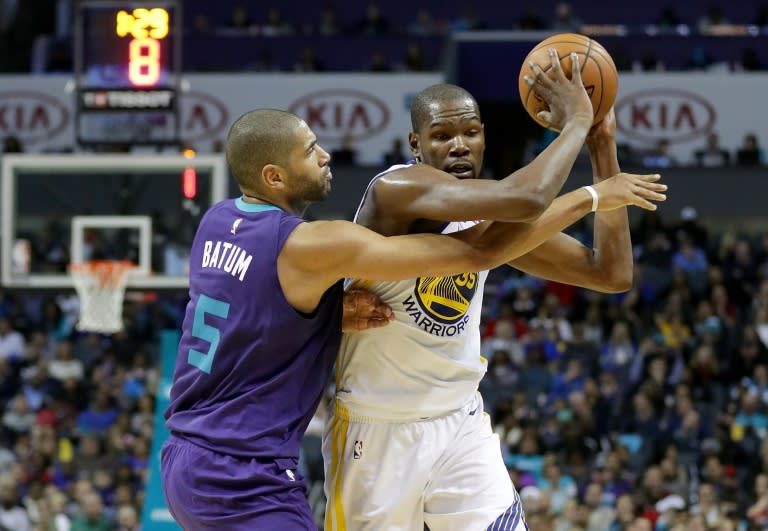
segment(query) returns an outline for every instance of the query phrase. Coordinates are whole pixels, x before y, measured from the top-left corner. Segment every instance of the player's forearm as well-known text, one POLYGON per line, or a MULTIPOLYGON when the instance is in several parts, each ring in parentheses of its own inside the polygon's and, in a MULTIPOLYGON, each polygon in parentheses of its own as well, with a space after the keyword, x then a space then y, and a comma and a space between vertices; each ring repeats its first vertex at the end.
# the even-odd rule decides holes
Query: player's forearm
MULTIPOLYGON (((618 209, 609 211, 600 211, 596 213, 594 223, 594 281, 598 282, 602 281, 613 286, 624 286, 629 290, 633 279, 633 259, 627 208, 623 207, 618 209)), ((590 157, 593 169, 593 178, 596 183, 620 172, 615 141, 611 139, 598 141, 588 145, 590 157)))
POLYGON ((494 222, 485 230, 476 243, 480 247, 491 251, 486 253, 492 262, 487 267, 493 267, 510 262, 530 252, 586 215, 591 211, 592 197, 585 189, 581 188, 555 199, 541 216, 535 221, 528 223, 512 223, 494 222))
POLYGON ((540 215, 544 212, 558 195, 568 176, 584 144, 590 125, 583 120, 575 120, 566 124, 561 134, 528 165, 505 178, 501 183, 511 191, 518 194, 522 191, 527 191, 537 199, 540 215))

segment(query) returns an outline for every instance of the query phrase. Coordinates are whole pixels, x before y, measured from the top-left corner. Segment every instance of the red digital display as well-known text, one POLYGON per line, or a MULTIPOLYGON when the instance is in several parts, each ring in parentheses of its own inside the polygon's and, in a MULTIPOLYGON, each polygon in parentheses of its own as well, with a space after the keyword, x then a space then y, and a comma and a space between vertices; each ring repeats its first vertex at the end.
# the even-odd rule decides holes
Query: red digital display
POLYGON ((168 11, 162 8, 137 8, 130 13, 122 10, 117 13, 115 31, 118 37, 132 37, 129 47, 128 66, 128 74, 129 80, 135 87, 152 87, 160 80, 163 59, 161 41, 167 37, 169 32, 169 18, 168 11))

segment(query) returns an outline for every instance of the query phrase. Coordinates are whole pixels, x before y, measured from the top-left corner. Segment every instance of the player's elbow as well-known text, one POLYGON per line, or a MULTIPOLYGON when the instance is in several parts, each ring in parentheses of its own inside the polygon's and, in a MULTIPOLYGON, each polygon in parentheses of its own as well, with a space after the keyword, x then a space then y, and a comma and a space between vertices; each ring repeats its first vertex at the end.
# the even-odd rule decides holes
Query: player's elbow
POLYGON ((599 290, 605 293, 623 293, 629 291, 633 286, 633 267, 623 268, 620 270, 612 271, 607 274, 603 275, 600 283, 599 290))
POLYGON ((548 206, 542 195, 535 192, 531 192, 517 198, 513 205, 507 210, 509 218, 504 221, 512 222, 531 222, 535 221, 544 213, 548 206))
POLYGON ((470 267, 475 271, 486 270, 492 269, 504 263, 502 248, 496 245, 484 243, 476 243, 473 247, 473 252, 467 258, 470 263, 470 267))

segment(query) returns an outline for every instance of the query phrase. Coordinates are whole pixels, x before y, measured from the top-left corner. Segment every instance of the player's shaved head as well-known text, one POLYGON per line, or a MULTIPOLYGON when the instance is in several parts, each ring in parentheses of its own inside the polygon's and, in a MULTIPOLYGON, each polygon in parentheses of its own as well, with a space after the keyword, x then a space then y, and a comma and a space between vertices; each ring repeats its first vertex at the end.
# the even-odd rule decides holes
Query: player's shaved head
POLYGON ((413 132, 418 132, 431 121, 432 115, 432 111, 437 107, 444 104, 449 101, 464 100, 469 100, 480 118, 479 106, 473 96, 466 90, 458 86, 451 84, 437 84, 426 88, 417 94, 414 99, 411 106, 411 119, 413 132))
POLYGON ((260 186, 260 177, 263 167, 269 164, 285 166, 288 162, 290 153, 297 143, 296 130, 301 123, 301 119, 292 113, 274 109, 257 109, 246 113, 235 121, 228 133, 226 151, 227 162, 240 187, 249 190, 260 186))

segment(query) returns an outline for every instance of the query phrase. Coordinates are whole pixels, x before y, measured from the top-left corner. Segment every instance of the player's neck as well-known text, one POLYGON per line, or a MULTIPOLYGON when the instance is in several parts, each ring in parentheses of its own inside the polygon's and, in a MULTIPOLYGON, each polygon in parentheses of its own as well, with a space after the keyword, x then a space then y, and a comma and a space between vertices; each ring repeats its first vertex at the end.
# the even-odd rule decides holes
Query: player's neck
POLYGON ((281 209, 286 210, 282 205, 280 205, 261 197, 243 192, 242 195, 243 199, 246 203, 267 205, 276 207, 281 209))

